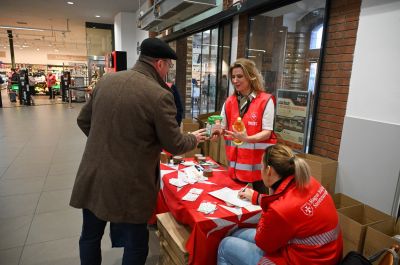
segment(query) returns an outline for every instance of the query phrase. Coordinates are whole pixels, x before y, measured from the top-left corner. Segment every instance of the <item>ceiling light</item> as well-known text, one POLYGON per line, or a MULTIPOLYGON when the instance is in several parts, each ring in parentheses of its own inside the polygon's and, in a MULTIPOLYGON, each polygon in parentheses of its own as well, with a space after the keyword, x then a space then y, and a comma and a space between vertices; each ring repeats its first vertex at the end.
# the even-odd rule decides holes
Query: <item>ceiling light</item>
POLYGON ((44 29, 33 28, 25 27, 8 26, 5 26, 1 25, 0 28, 5 29, 11 29, 22 30, 37 31, 44 31, 44 29))
POLYGON ((96 18, 100 18, 102 16, 98 15, 95 15, 96 18))
POLYGON ((70 1, 68 2, 67 3, 67 4, 72 5, 75 3, 70 1))
POLYGON ((39 51, 41 49, 38 48, 35 50, 39 51))

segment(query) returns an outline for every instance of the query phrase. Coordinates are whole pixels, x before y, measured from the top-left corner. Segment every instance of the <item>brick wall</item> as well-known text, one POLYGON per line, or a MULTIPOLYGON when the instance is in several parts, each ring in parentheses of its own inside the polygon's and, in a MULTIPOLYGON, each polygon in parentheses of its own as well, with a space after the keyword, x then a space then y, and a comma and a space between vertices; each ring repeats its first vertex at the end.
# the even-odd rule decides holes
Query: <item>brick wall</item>
POLYGON ((327 36, 325 47, 325 54, 323 59, 320 83, 319 87, 320 91, 316 118, 313 145, 311 153, 337 160, 338 158, 344 118, 346 111, 349 87, 353 61, 353 56, 356 39, 360 9, 361 0, 332 0, 329 8, 330 16, 328 21, 327 36))

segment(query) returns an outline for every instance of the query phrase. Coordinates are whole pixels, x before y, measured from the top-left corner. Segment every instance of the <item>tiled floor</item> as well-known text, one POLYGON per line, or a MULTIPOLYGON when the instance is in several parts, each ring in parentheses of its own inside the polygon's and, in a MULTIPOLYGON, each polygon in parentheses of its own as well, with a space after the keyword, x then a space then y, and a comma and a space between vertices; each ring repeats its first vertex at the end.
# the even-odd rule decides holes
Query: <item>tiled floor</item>
MULTIPOLYGON (((85 144, 85 137, 76 124, 76 118, 82 104, 74 104, 71 110, 65 103, 49 105, 0 109, 0 265, 70 265, 79 264, 78 247, 78 240, 82 223, 80 210, 69 207, 69 200, 75 176, 85 144)), ((121 265, 122 249, 112 249, 108 236, 104 236, 102 244, 103 256, 103 264, 121 265)), ((159 252, 159 243, 155 234, 151 231, 150 250, 146 264, 157 264, 159 252)))

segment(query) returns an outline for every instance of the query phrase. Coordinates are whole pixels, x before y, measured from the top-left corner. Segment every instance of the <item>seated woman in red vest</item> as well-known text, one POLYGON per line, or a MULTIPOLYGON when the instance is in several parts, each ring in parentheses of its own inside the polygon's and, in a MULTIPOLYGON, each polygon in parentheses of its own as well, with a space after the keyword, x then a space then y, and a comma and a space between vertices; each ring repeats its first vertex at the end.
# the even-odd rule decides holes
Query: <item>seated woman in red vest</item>
POLYGON ((226 151, 229 175, 233 178, 243 182, 252 183, 254 189, 265 194, 266 190, 261 179, 261 159, 264 149, 268 146, 276 143, 276 137, 273 131, 275 99, 272 95, 265 92, 263 85, 263 80, 253 61, 244 58, 240 58, 230 66, 229 73, 231 81, 235 89, 234 93, 227 98, 222 108, 221 115, 223 119, 221 124, 223 129, 225 129, 226 151), (241 132, 236 131, 233 125, 237 120, 239 116, 244 124, 245 130, 241 132), (244 143, 237 145, 233 139, 237 139, 244 143))
POLYGON ((281 144, 277 144, 267 148, 264 153, 262 174, 263 182, 270 190, 273 195, 264 195, 248 188, 239 192, 239 197, 251 200, 253 204, 259 204, 263 210, 257 228, 240 229, 221 241, 218 252, 218 265, 245 265, 249 264, 303 265, 307 264, 320 265, 335 265, 340 261, 342 254, 342 237, 338 221, 338 217, 333 200, 322 185, 310 175, 309 167, 303 159, 294 156, 290 148, 281 144))

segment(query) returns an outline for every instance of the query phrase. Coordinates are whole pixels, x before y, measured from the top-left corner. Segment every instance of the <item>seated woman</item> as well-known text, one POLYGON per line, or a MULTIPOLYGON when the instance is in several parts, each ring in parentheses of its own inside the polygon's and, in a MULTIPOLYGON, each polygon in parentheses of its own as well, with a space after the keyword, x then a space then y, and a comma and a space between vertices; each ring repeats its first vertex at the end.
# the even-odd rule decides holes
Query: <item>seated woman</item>
POLYGON ((290 148, 280 143, 267 148, 264 153, 263 158, 262 178, 264 183, 270 190, 271 195, 263 195, 248 188, 240 192, 238 196, 251 200, 253 204, 259 204, 262 208, 262 214, 257 227, 238 230, 231 235, 223 239, 218 249, 218 264, 244 265, 251 264, 303 265, 307 264, 318 265, 331 265, 338 264, 342 255, 342 237, 338 221, 338 217, 333 200, 322 185, 310 175, 309 167, 303 159, 295 156, 290 148))

